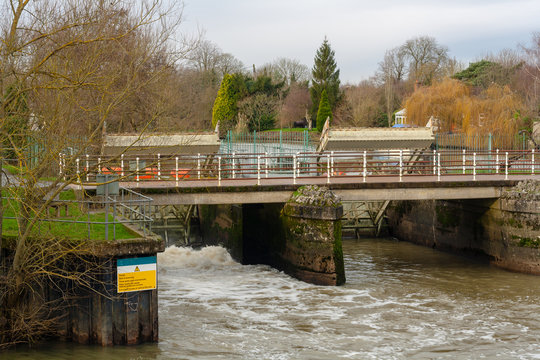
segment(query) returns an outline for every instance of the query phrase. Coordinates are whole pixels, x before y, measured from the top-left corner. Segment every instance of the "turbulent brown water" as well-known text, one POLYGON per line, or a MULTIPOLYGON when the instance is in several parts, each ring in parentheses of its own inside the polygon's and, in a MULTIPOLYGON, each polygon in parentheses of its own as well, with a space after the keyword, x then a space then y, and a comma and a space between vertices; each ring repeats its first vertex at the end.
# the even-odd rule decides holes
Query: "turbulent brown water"
POLYGON ((243 266, 233 261, 223 248, 210 247, 199 250, 171 247, 159 256, 159 298, 160 343, 131 347, 100 348, 61 344, 50 344, 35 350, 21 349, 0 354, 0 358, 15 359, 269 359, 540 359, 540 277, 512 273, 459 257, 391 239, 344 241, 347 284, 341 287, 320 287, 302 283, 266 266, 243 266))

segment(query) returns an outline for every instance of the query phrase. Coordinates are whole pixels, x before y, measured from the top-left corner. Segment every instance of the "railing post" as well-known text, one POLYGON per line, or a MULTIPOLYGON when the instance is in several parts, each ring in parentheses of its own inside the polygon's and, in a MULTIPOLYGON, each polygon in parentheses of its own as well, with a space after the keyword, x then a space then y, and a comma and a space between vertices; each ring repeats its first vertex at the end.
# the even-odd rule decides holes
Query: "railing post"
POLYGON ((534 175, 535 173, 535 151, 533 148, 531 152, 532 153, 532 157, 531 174, 534 175))
POLYGON ((508 180, 508 152, 505 152, 505 180, 508 180))
POLYGON ((476 181, 476 152, 474 152, 473 155, 473 181, 476 181))
POLYGON ((334 151, 331 151, 331 173, 334 174, 334 151))
POLYGON ((433 150, 433 175, 437 174, 436 173, 436 167, 437 161, 436 154, 436 150, 433 150))
POLYGON ((89 182, 89 156, 90 155, 86 154, 86 181, 89 182))
POLYGON ((499 174, 500 165, 499 164, 499 149, 496 149, 496 174, 499 174))
POLYGON ((260 161, 261 159, 260 154, 257 158, 257 185, 260 185, 261 176, 260 175, 260 161))
POLYGON ((462 158, 463 175, 467 174, 466 173, 466 151, 464 148, 462 152, 463 153, 462 158))
POLYGON ((267 179, 269 175, 268 156, 268 153, 265 152, 265 175, 267 179))
POLYGON ((175 171, 176 185, 178 188, 178 173, 179 169, 178 162, 178 157, 175 157, 175 171))
POLYGON ((98 172, 100 175, 102 171, 101 166, 101 159, 102 158, 98 157, 98 172))
POLYGON ((124 154, 121 154, 121 176, 124 177, 124 154))
POLYGON ((298 183, 296 181, 296 172, 297 162, 296 155, 293 155, 293 184, 294 184, 298 183))
POLYGON ((234 179, 236 178, 235 163, 235 154, 233 151, 232 156, 232 178, 234 179))
POLYGON ((366 182, 367 168, 367 151, 364 150, 363 155, 363 182, 366 182))
POLYGON ((161 168, 160 153, 158 153, 157 155, 157 159, 158 175, 158 180, 161 180, 161 168))
POLYGON ((403 168, 403 150, 400 150, 399 156, 400 154, 399 163, 399 181, 402 182, 403 168))
POLYGON ((136 177, 137 187, 139 182, 140 176, 139 172, 140 170, 139 161, 139 157, 136 157, 136 177))
POLYGON ((200 153, 198 153, 197 158, 197 168, 198 178, 200 181, 201 175, 200 158, 200 153))
POLYGON ((218 186, 221 186, 221 156, 218 156, 218 186))
POLYGON ((437 162, 438 164, 437 169, 437 173, 438 181, 440 181, 441 167, 441 158, 440 153, 437 153, 437 162))
POLYGON ((331 174, 330 169, 331 171, 330 166, 330 156, 331 155, 327 154, 327 184, 331 183, 330 182, 330 178, 331 174))

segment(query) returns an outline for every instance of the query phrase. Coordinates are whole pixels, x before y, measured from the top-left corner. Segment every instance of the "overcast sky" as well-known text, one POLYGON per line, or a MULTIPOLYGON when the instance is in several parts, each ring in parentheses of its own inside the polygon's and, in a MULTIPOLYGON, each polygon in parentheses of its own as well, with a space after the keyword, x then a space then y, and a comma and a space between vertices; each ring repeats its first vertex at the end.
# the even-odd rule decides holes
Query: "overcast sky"
POLYGON ((400 45, 408 39, 422 35, 434 36, 439 43, 448 47, 451 55, 466 64, 489 52, 495 53, 504 48, 516 48, 518 44, 526 44, 530 41, 532 32, 540 31, 540 0, 335 0, 185 0, 184 19, 184 30, 193 32, 199 27, 206 31, 206 38, 215 43, 225 52, 231 53, 248 67, 261 65, 280 57, 297 59, 311 68, 316 50, 326 35, 336 54, 336 60, 341 72, 341 83, 356 83, 373 75, 386 50, 400 45))

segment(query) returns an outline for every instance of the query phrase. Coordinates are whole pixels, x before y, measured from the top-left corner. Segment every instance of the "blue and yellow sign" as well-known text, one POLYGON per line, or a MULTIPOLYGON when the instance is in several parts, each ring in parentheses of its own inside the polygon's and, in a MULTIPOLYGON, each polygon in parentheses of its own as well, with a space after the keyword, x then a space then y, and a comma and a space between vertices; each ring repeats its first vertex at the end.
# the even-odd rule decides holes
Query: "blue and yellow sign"
POLYGON ((117 259, 117 293, 136 291, 156 289, 157 285, 157 256, 151 256, 149 257, 145 257, 121 259, 117 259))

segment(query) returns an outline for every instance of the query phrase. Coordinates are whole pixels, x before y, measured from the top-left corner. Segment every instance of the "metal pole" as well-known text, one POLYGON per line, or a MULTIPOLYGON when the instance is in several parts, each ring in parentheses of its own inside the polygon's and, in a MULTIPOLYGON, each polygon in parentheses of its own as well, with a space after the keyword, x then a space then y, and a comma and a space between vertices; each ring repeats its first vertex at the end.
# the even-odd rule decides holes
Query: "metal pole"
POLYGON ((499 167, 500 169, 499 160, 499 149, 497 149, 496 152, 496 174, 499 174, 499 167))
POLYGON ((366 182, 367 168, 367 153, 365 150, 363 153, 363 182, 366 182))
POLYGON ((221 156, 218 156, 218 186, 221 186, 221 156))
POLYGON ((121 176, 124 177, 124 154, 122 154, 121 157, 121 176))
POLYGON ((158 169, 158 180, 161 180, 161 168, 160 155, 158 152, 157 156, 157 160, 158 164, 157 163, 158 169))
POLYGON ((79 180, 80 174, 80 160, 78 157, 76 160, 76 168, 77 176, 77 180, 79 180))
POLYGON ((136 179, 137 185, 138 187, 139 179, 139 175, 140 177, 139 170, 140 170, 139 163, 139 157, 136 157, 136 179))
POLYGON ((473 155, 473 181, 476 181, 476 152, 474 152, 473 155))
POLYGON ((178 170, 179 172, 178 165, 178 157, 175 157, 175 174, 176 182, 176 186, 178 186, 178 170))
POLYGON ((505 180, 508 180, 508 152, 505 152, 505 180))
POLYGON ((399 181, 402 182, 403 168, 403 150, 400 150, 399 167, 399 181))
POLYGON ((441 165, 441 160, 440 153, 437 153, 437 161, 438 159, 437 164, 438 162, 437 171, 438 181, 440 181, 441 165))
POLYGON ((199 181, 201 177, 200 157, 200 153, 198 153, 197 158, 197 162, 198 176, 199 181))
POLYGON ((63 171, 62 162, 62 153, 59 153, 59 176, 62 176, 63 171))
POLYGON ((235 154, 233 151, 232 156, 232 178, 234 179, 236 178, 235 165, 235 154))
POLYGON ((330 182, 330 178, 331 174, 330 169, 330 156, 331 155, 327 154, 327 181, 328 185, 330 182))
POLYGON ((467 174, 466 173, 466 151, 464 148, 463 150, 462 164, 463 168, 463 175, 467 174))
POLYGON ((296 161, 297 163, 296 155, 293 155, 293 184, 296 184, 296 168, 297 166, 296 161))
POLYGON ((260 154, 257 158, 257 185, 260 185, 260 178, 261 180, 260 171, 260 158, 261 160, 260 154))
POLYGON ((98 157, 98 173, 100 173, 102 172, 101 169, 102 171, 101 166, 101 159, 102 158, 98 157))
POLYGON ((331 151, 331 173, 334 174, 334 151, 331 151))

